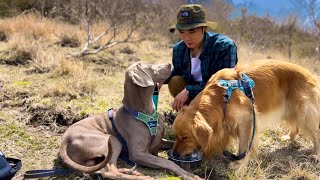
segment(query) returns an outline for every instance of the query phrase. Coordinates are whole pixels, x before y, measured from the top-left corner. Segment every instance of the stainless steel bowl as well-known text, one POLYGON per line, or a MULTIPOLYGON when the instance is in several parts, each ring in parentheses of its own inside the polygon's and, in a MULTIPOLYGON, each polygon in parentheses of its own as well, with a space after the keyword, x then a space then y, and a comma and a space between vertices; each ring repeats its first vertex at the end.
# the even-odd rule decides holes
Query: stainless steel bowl
POLYGON ((186 170, 189 170, 194 168, 198 168, 198 167, 201 163, 203 159, 203 153, 200 151, 195 151, 188 155, 183 157, 173 155, 173 152, 171 148, 167 153, 168 155, 168 159, 172 161, 181 167, 186 170))

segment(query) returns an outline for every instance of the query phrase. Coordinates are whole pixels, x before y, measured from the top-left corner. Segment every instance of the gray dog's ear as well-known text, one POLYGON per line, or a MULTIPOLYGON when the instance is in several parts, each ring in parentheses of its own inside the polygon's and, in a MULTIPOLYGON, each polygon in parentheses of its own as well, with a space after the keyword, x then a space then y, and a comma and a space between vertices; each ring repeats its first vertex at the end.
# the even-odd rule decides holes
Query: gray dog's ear
POLYGON ((153 86, 154 84, 153 80, 146 70, 141 67, 141 65, 143 64, 139 63, 137 65, 129 70, 129 76, 133 82, 135 84, 136 84, 141 87, 146 87, 153 86))

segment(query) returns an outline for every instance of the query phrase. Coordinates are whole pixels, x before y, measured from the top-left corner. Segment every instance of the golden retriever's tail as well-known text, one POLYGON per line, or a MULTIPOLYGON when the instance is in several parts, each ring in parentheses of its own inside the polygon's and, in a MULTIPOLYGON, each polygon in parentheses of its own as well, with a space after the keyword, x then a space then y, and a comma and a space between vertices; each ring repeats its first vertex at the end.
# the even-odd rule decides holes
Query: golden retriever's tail
POLYGON ((62 143, 58 154, 60 161, 68 167, 78 172, 87 173, 92 173, 101 169, 105 167, 109 160, 108 153, 109 152, 102 152, 105 153, 101 158, 103 158, 103 160, 101 162, 95 165, 89 166, 79 164, 74 161, 68 156, 67 149, 68 144, 66 143, 62 143))

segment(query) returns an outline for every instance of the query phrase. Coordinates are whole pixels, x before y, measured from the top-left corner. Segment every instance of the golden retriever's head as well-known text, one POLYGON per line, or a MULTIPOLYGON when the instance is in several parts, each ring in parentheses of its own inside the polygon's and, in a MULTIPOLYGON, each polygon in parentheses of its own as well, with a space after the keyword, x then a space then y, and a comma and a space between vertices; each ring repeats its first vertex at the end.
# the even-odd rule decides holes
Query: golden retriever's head
POLYGON ((174 122, 173 127, 176 139, 173 152, 177 155, 182 157, 187 155, 191 153, 196 150, 201 150, 206 156, 210 156, 210 145, 212 133, 212 129, 203 119, 202 115, 199 111, 195 111, 186 106, 178 113, 178 114, 174 122))
POLYGON ((207 158, 211 157, 214 153, 221 153, 225 145, 224 138, 225 132, 224 134, 223 121, 224 116, 223 109, 223 97, 225 90, 213 81, 205 87, 205 88, 188 106, 184 106, 179 112, 174 122, 173 127, 174 133, 176 138, 173 153, 180 156, 185 156, 191 153, 195 150, 201 150, 207 158))

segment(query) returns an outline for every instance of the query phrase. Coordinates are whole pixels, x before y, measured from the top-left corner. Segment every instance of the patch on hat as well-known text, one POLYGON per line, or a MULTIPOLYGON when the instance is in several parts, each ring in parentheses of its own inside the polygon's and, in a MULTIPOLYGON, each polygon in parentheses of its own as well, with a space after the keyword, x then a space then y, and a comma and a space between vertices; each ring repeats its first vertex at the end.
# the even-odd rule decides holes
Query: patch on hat
POLYGON ((177 15, 177 23, 171 27, 170 28, 170 32, 174 32, 174 29, 185 30, 194 29, 192 28, 201 27, 208 27, 214 30, 217 26, 217 23, 209 21, 206 20, 205 8, 202 5, 198 4, 189 4, 187 5, 183 5, 180 9, 177 15))
POLYGON ((182 13, 181 11, 181 16, 184 17, 189 17, 190 15, 188 11, 183 11, 182 13))

